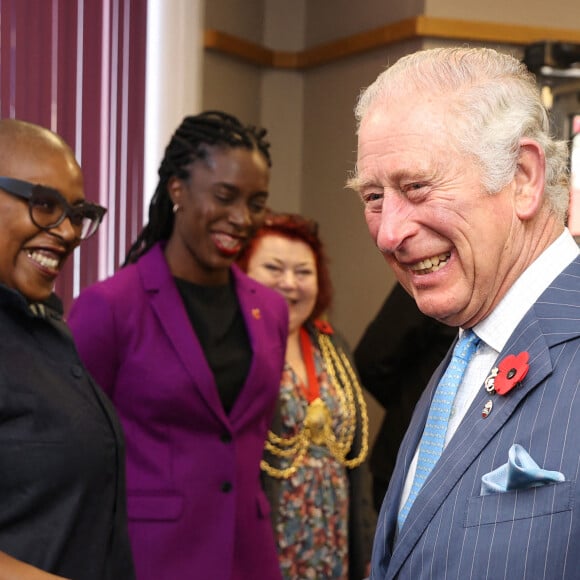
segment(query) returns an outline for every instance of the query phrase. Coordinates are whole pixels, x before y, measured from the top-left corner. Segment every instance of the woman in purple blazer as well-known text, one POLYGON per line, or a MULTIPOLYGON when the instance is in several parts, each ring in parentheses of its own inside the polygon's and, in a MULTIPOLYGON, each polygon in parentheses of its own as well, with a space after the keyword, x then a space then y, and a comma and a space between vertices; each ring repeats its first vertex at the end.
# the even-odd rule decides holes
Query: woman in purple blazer
POLYGON ((271 163, 264 130, 243 126, 236 118, 217 111, 186 117, 168 144, 159 172, 160 180, 149 209, 149 221, 128 253, 125 266, 112 277, 83 291, 73 306, 68 320, 84 362, 117 407, 126 434, 129 528, 138 580, 185 580, 211 578, 217 580, 279 580, 280 574, 267 501, 260 483, 260 463, 265 438, 273 415, 284 358, 288 325, 287 307, 281 296, 248 278, 232 262, 264 220, 271 163))

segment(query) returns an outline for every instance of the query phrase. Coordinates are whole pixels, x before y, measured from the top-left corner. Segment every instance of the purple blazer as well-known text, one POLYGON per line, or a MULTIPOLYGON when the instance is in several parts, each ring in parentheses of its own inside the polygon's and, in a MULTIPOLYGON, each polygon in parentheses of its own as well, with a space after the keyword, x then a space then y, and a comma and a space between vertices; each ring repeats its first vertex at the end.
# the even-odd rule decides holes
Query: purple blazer
POLYGON ((277 580, 281 577, 269 515, 270 507, 260 484, 260 464, 264 442, 275 408, 284 361, 288 324, 287 308, 282 296, 250 279, 234 265, 231 271, 254 355, 248 377, 229 415, 225 415, 214 379, 165 260, 161 246, 156 245, 135 264, 122 269, 111 278, 85 289, 73 304, 68 321, 84 363, 114 403, 122 422, 126 439, 129 531, 138 580, 212 578, 218 580, 277 580))

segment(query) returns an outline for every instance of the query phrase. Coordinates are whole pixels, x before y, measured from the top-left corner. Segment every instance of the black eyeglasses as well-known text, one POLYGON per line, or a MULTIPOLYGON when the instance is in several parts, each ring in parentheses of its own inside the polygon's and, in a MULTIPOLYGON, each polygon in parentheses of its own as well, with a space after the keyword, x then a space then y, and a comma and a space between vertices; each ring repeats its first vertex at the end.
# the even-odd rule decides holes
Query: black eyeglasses
POLYGON ((80 228, 80 240, 86 240, 96 232, 107 210, 99 205, 87 202, 72 206, 67 201, 57 190, 42 185, 30 183, 25 181, 8 177, 0 177, 0 188, 13 195, 28 200, 29 214, 34 225, 43 230, 47 231, 58 226, 68 217, 74 227, 80 228))

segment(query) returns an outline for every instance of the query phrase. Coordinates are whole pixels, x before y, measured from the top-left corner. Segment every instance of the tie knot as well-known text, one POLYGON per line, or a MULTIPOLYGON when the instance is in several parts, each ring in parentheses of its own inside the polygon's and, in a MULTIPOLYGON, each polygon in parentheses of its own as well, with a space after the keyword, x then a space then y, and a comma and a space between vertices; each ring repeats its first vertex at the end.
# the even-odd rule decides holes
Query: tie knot
POLYGON ((456 345, 452 355, 468 361, 474 353, 480 340, 480 338, 470 329, 463 332, 456 345))

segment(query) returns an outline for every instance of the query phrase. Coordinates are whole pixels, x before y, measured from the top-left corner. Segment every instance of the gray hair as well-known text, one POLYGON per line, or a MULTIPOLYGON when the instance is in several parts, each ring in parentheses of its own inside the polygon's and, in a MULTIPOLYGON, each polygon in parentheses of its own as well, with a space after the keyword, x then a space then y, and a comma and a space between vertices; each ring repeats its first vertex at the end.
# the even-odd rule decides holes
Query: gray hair
POLYGON ((569 203, 568 142, 557 140, 551 135, 548 114, 541 100, 535 78, 520 61, 511 56, 486 48, 453 47, 424 50, 405 56, 383 72, 360 96, 355 109, 355 115, 359 125, 370 108, 378 104, 388 107, 389 99, 416 91, 431 95, 435 93, 446 97, 455 122, 451 130, 461 150, 475 158, 482 169, 484 177, 483 185, 491 194, 500 190, 515 176, 521 138, 534 139, 544 151, 546 162, 545 191, 547 202, 558 218, 565 220, 569 203))

